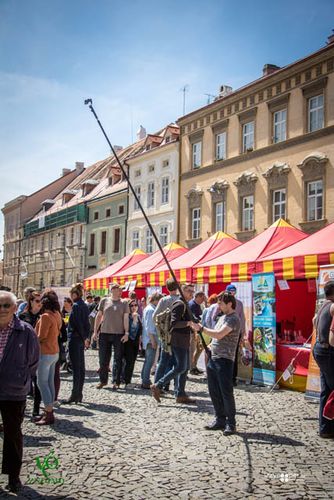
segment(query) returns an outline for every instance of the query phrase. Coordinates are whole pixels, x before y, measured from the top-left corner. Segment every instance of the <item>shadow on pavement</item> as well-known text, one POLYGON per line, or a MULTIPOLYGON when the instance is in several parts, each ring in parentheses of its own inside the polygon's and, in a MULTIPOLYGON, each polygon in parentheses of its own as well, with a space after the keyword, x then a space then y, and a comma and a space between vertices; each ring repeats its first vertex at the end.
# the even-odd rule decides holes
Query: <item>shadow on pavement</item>
POLYGON ((254 442, 266 444, 280 445, 291 446, 305 446, 304 442, 299 441, 283 436, 273 434, 269 434, 257 432, 253 433, 243 432, 236 434, 249 442, 254 442))
MULTIPOLYGON (((15 498, 22 499, 24 498, 36 500, 46 499, 51 500, 75 500, 75 497, 67 495, 56 495, 52 494, 48 495, 44 493, 43 494, 38 492, 29 486, 25 485, 23 485, 23 487, 18 496, 14 495, 13 497, 8 495, 8 498, 15 498)), ((0 497, 1 499, 1 494, 0 497)))
POLYGON ((95 415, 90 411, 85 410, 87 409, 82 409, 70 406, 71 405, 65 405, 58 408, 57 408, 56 412, 57 414, 75 416, 90 416, 95 415))
POLYGON ((124 413, 124 410, 116 406, 106 404, 85 402, 81 404, 86 408, 96 411, 100 411, 106 413, 124 413))
POLYGON ((40 436, 30 435, 24 434, 24 447, 37 447, 35 448, 42 447, 50 447, 52 442, 53 440, 54 442, 56 438, 52 436, 40 436))
POLYGON ((98 433, 91 429, 84 427, 83 423, 79 421, 75 421, 64 419, 56 420, 53 427, 54 431, 66 435, 72 436, 78 438, 84 438, 95 439, 102 436, 98 433))

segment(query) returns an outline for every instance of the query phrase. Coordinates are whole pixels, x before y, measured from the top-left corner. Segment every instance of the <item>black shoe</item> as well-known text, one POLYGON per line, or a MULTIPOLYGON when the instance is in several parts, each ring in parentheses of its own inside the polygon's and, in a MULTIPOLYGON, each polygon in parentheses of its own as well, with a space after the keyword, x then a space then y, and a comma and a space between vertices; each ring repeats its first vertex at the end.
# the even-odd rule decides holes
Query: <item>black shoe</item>
POLYGON ((236 427, 231 425, 227 423, 224 430, 223 434, 226 436, 230 436, 231 435, 236 434, 236 427))
POLYGON ((233 385, 235 388, 238 384, 238 383, 236 379, 233 379, 233 385))
POLYGON ((15 478, 11 478, 10 477, 9 482, 6 486, 6 489, 14 493, 18 493, 22 488, 22 484, 19 478, 19 477, 15 478))
POLYGON ((190 370, 190 374, 194 375, 198 375, 196 376, 203 374, 203 371, 199 369, 196 367, 190 370))
POLYGON ((319 436, 320 437, 326 439, 334 439, 334 433, 321 433, 320 431, 319 436))
POLYGON ((75 399, 71 397, 69 399, 62 401, 62 404, 70 404, 74 403, 75 404, 79 402, 79 400, 77 399, 75 399))
POLYGON ((211 431, 219 430, 223 430, 224 432, 225 426, 226 428, 225 424, 217 422, 215 419, 211 424, 206 425, 203 427, 207 430, 213 430, 211 431))

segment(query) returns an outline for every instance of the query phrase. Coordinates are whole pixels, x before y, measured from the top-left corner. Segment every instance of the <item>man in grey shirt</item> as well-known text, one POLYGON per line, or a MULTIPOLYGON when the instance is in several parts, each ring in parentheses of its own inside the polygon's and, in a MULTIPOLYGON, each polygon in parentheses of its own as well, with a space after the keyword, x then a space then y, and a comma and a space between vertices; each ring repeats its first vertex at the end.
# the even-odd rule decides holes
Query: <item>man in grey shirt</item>
MULTIPOLYGON (((211 351, 212 355, 207 366, 208 388, 215 412, 215 420, 204 428, 210 430, 223 430, 226 436, 236 433, 236 411, 233 390, 233 371, 235 355, 239 340, 240 328, 240 320, 238 315, 235 310, 236 306, 236 299, 231 293, 223 292, 218 295, 218 302, 220 309, 223 314, 219 319, 214 330, 203 327, 203 333, 213 338, 211 345, 211 351)), ((198 331, 202 329, 202 326, 197 324, 194 328, 198 331)))

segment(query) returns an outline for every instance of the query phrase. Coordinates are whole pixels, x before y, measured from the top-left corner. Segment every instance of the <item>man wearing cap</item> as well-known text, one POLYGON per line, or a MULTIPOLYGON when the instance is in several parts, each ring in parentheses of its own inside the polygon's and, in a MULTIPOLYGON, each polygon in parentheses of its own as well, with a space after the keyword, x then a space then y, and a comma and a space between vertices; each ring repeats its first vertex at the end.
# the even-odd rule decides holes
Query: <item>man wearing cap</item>
POLYGON ((116 283, 112 283, 110 287, 111 291, 111 297, 103 298, 100 303, 94 326, 94 339, 97 339, 100 325, 101 329, 99 336, 99 360, 100 368, 99 370, 100 382, 97 386, 98 390, 107 385, 109 365, 113 347, 114 353, 112 374, 113 386, 113 390, 118 390, 120 383, 122 364, 122 343, 128 341, 129 335, 129 311, 128 300, 121 300, 122 291, 121 287, 116 283))
POLYGON ((236 410, 233 389, 233 367, 235 355, 238 346, 240 327, 240 320, 236 310, 236 298, 230 293, 225 291, 218 294, 218 305, 222 316, 220 316, 214 329, 204 328, 199 323, 193 326, 194 330, 201 331, 212 338, 211 349, 211 357, 208 363, 207 368, 208 388, 215 412, 215 420, 210 424, 204 427, 208 430, 223 430, 226 437, 236 433, 236 410))

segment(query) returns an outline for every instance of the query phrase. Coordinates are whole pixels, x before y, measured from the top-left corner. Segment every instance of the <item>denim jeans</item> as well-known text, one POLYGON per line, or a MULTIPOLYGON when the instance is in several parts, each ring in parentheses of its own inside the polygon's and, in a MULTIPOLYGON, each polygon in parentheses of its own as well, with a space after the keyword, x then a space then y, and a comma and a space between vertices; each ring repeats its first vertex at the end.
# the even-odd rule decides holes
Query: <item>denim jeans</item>
MULTIPOLYGON (((175 359, 173 355, 168 352, 167 352, 162 349, 160 355, 160 357, 155 375, 155 383, 159 380, 167 373, 170 371, 175 363, 175 359)), ((174 378, 174 389, 176 392, 178 378, 177 380, 177 377, 174 378)), ((165 389, 169 389, 169 381, 164 388, 165 389)))
POLYGON ((235 426, 236 422, 235 418, 236 410, 233 389, 233 377, 234 361, 225 358, 213 359, 211 358, 208 363, 207 368, 207 374, 209 393, 214 407, 217 423, 224 425, 226 421, 232 426, 235 426))
POLYGON ((172 379, 177 378, 177 381, 175 389, 175 393, 176 397, 181 397, 186 395, 185 390, 188 368, 189 370, 189 349, 172 346, 172 354, 174 358, 174 364, 169 371, 158 380, 156 381, 156 385, 161 389, 167 385, 172 379))
POLYGON ((334 348, 332 347, 327 348, 323 347, 316 341, 313 351, 314 358, 318 365, 320 370, 320 381, 321 385, 319 415, 319 429, 320 433, 333 434, 334 436, 334 421, 326 419, 323 415, 323 411, 328 398, 330 394, 334 389, 334 348))
POLYGON ((45 406, 48 406, 54 403, 55 399, 55 383, 54 385, 55 367, 57 362, 59 358, 59 353, 54 354, 41 354, 40 357, 37 373, 37 383, 42 396, 42 400, 45 406))
POLYGON ((124 336, 121 334, 113 334, 101 333, 99 341, 99 355, 100 371, 99 369, 100 382, 103 384, 107 384, 108 380, 108 374, 112 351, 113 346, 114 353, 112 375, 112 380, 114 384, 120 385, 120 381, 122 366, 122 347, 121 338, 124 336))
POLYGON ((145 354, 145 359, 142 370, 141 374, 142 382, 143 385, 149 385, 151 384, 150 377, 152 367, 154 363, 156 353, 156 349, 153 349, 152 344, 148 343, 146 347, 145 354))
POLYGON ((73 399, 78 400, 82 399, 83 394, 83 388, 85 377, 85 363, 84 348, 84 344, 81 338, 77 337, 71 337, 68 343, 69 355, 72 367, 73 375, 73 383, 71 397, 73 399))

